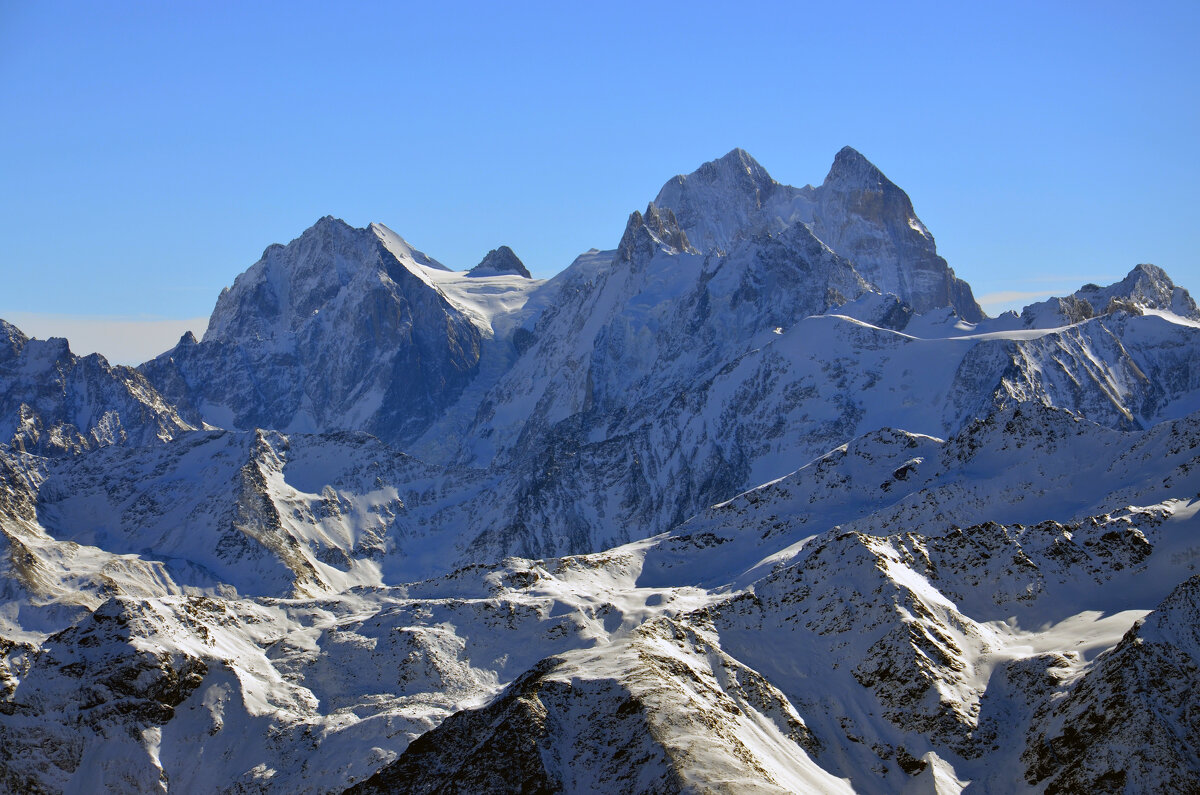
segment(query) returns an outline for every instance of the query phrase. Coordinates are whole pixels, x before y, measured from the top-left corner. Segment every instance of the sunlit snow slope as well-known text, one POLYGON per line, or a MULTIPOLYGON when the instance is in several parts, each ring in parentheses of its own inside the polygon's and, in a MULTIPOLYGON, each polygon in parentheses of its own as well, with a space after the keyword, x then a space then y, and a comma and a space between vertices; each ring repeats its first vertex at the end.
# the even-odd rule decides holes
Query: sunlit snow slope
POLYGON ((272 246, 220 296, 207 331, 134 370, 72 355, 65 340, 36 341, 0 322, 0 790, 16 792, 732 792, 1200 792, 1200 575, 1200 311, 1159 267, 1138 264, 1125 279, 987 319, 936 249, 907 196, 859 153, 845 148, 820 187, 784 187, 741 149, 669 181, 608 250, 589 250, 552 280, 532 280, 513 251, 500 245, 471 270, 449 270, 379 223, 360 230, 326 217, 289 244, 272 246))

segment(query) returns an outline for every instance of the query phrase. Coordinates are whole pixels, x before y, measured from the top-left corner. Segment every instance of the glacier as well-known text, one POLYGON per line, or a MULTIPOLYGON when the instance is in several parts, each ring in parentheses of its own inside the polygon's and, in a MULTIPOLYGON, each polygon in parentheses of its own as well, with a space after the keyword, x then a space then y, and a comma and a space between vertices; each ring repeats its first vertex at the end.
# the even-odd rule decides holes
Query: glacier
POLYGON ((907 195, 859 152, 845 147, 820 186, 782 186, 740 148, 666 183, 606 250, 590 249, 552 279, 533 279, 512 249, 499 245, 468 271, 451 270, 381 223, 359 229, 327 216, 286 245, 273 245, 219 297, 207 330, 134 369, 72 354, 65 339, 34 340, 0 321, 0 789, 15 792, 1039 792, 1200 790, 1200 727, 1193 695, 1200 683, 1200 310, 1160 267, 1139 263, 1126 278, 989 319, 943 258, 907 195))

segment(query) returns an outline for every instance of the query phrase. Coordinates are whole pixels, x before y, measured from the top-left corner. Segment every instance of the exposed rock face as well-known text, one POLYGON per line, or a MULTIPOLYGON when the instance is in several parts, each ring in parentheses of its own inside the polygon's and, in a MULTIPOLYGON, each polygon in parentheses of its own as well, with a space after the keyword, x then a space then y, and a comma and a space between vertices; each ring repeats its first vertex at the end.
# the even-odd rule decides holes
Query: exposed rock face
POLYGON ((1120 311, 1139 313, 1144 309, 1162 310, 1187 319, 1200 320, 1200 312, 1187 290, 1176 285, 1162 269, 1150 264, 1139 264, 1121 281, 1105 287, 1089 284, 1069 296, 1051 299, 1025 307, 1021 314, 1023 325, 1032 328, 1050 328, 1078 323, 1089 318, 1120 311))
POLYGON ((497 249, 490 250, 482 261, 468 272, 468 276, 481 277, 504 274, 513 274, 528 278, 532 278, 530 273, 522 262, 510 248, 502 245, 497 249))
POLYGON ((466 386, 478 369, 482 337, 479 329, 418 273, 421 268, 445 269, 410 246, 391 250, 374 228, 355 229, 336 219, 324 218, 287 246, 274 245, 219 298, 202 343, 186 340, 140 368, 193 422, 243 430, 258 427, 291 430, 361 429, 398 444, 415 439, 466 386))
POLYGON ((778 231, 798 223, 806 225, 823 244, 852 263, 859 274, 881 292, 893 293, 920 313, 951 305, 963 319, 975 322, 984 317, 967 284, 958 278, 937 253, 932 236, 916 216, 909 197, 858 152, 847 146, 839 152, 822 186, 797 188, 779 184, 743 150, 738 149, 686 176, 679 176, 665 184, 654 202, 660 208, 672 208, 684 232, 701 251, 728 249, 736 239, 778 231))
POLYGON ((1146 619, 1135 624, 1116 647, 1103 655, 1060 699, 1045 702, 1029 736, 1022 760, 1027 764, 1026 782, 1049 793, 1074 792, 1200 792, 1200 711, 1195 696, 1200 683, 1200 575, 1183 582, 1146 619))
POLYGON ((832 249, 851 261, 862 276, 884 293, 894 293, 920 313, 950 305, 966 321, 977 322, 984 316, 974 299, 970 286, 956 277, 945 261, 937 255, 933 237, 917 217, 909 197, 863 156, 852 148, 846 146, 837 155, 830 171, 821 186, 807 192, 811 203, 811 216, 800 215, 817 237, 832 249))
POLYGON ((725 250, 738 238, 764 232, 777 232, 789 225, 790 217, 780 217, 777 208, 786 204, 795 190, 775 181, 759 163, 743 150, 734 149, 722 158, 704 164, 691 174, 675 176, 663 186, 653 203, 657 207, 671 209, 682 228, 701 252, 725 250))
POLYGON ((116 444, 145 444, 155 440, 167 440, 192 428, 168 401, 137 371, 123 366, 112 366, 97 353, 82 358, 71 352, 66 339, 31 340, 13 325, 0 319, 0 442, 16 449, 46 455, 61 455, 116 444))
POLYGON ((72 358, 61 341, 38 343, 0 324, 0 395, 3 411, 43 418, 0 438, 0 789, 39 792, 476 792, 955 792, 1200 790, 1195 690, 1200 686, 1200 505, 1200 326, 1188 294, 1149 265, 1109 288, 1090 287, 1027 314, 968 322, 969 306, 902 192, 853 150, 843 150, 821 188, 788 189, 739 150, 669 184, 644 213, 633 213, 616 250, 588 252, 547 283, 522 276, 499 249, 484 272, 450 272, 380 225, 358 230, 326 218, 288 246, 274 246, 221 297, 204 341, 189 336, 143 369, 178 400, 186 417, 228 430, 144 423, 145 435, 129 431, 127 396, 161 420, 154 391, 137 373, 72 358), (119 413, 126 436, 97 437, 95 418, 119 413))
POLYGON ((635 270, 643 265, 661 249, 666 253, 673 254, 681 253, 698 254, 697 250, 692 247, 673 212, 669 209, 664 213, 652 202, 647 207, 645 214, 634 211, 628 220, 625 232, 617 249, 617 261, 629 265, 635 270))

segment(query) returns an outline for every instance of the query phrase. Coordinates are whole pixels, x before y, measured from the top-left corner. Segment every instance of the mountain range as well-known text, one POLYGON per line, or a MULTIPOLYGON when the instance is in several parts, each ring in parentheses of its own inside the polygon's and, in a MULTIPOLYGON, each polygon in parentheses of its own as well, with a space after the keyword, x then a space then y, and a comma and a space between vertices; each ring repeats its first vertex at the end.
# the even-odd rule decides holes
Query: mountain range
POLYGON ((499 245, 468 271, 452 271, 380 223, 360 229, 326 216, 287 245, 272 245, 219 296, 207 329, 134 369, 72 354, 65 339, 33 340, 0 320, 0 787, 16 792, 957 792, 1200 791, 1200 575, 1200 309, 1161 268, 1140 263, 1123 279, 990 318, 942 257, 907 195, 855 149, 844 148, 820 186, 782 186, 742 149, 669 180, 606 250, 590 249, 550 280, 533 279, 514 251, 499 245))

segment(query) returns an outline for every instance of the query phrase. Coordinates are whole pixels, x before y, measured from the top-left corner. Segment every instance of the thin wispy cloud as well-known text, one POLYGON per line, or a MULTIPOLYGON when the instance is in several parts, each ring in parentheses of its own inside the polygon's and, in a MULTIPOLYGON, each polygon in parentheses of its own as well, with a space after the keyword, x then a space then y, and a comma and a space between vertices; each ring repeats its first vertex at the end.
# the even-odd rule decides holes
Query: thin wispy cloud
POLYGON ((207 327, 208 317, 181 318, 164 318, 156 316, 123 316, 55 314, 0 310, 1 317, 19 328, 29 337, 44 339, 52 337, 64 337, 69 341, 72 352, 79 355, 100 353, 112 364, 136 365, 148 360, 174 346, 186 331, 192 331, 199 339, 207 327))
POLYGON ((1031 291, 1003 290, 981 295, 976 299, 984 311, 993 316, 1009 310, 1018 311, 1028 304, 1045 299, 1063 292, 1056 290, 1031 291))
POLYGON ((1035 285, 1045 285, 1047 289, 1031 290, 997 290, 978 296, 977 300, 986 313, 993 316, 1008 310, 1020 311, 1025 305, 1054 296, 1064 296, 1075 292, 1086 284, 1109 284, 1120 280, 1124 275, 1090 273, 1086 274, 1042 276, 1022 279, 1023 282, 1035 285))
POLYGON ((1041 284, 1057 284, 1074 285, 1070 293, 1087 283, 1106 284, 1118 281, 1123 278, 1126 274, 1103 273, 1105 274, 1063 275, 1033 277, 1026 280, 1030 282, 1041 284))

